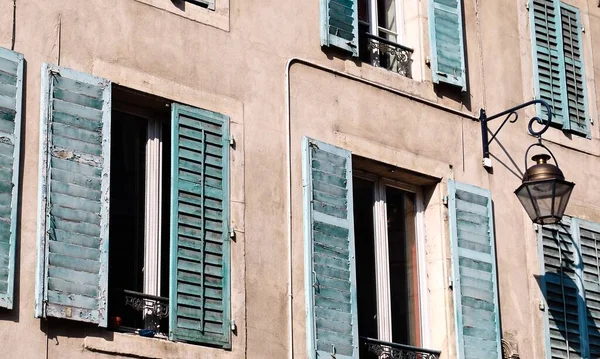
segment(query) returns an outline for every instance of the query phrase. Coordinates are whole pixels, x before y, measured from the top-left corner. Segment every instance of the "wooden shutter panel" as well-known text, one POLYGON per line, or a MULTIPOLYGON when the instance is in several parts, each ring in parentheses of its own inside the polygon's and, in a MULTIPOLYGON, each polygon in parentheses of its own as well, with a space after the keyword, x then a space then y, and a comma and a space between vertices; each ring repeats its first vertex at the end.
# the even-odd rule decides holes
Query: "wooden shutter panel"
POLYGON ((462 18, 462 0, 431 0, 429 10, 429 26, 431 53, 431 59, 432 79, 434 83, 446 83, 459 86, 466 92, 466 76, 462 18))
POLYGON ((574 219, 578 225, 579 242, 581 249, 583 269, 582 281, 585 300, 585 308, 579 311, 581 318, 585 320, 583 324, 587 332, 587 349, 589 358, 596 358, 600 357, 600 266, 600 224, 590 222, 578 219, 574 219), (581 315, 582 311, 586 315, 581 315))
POLYGON ((42 94, 40 134, 40 192, 38 235, 39 240, 36 297, 36 316, 67 318, 106 326, 107 316, 108 248, 109 212, 111 83, 107 80, 60 67, 44 64, 42 70, 42 94))
POLYGON ((23 79, 23 55, 0 47, 0 307, 12 309, 13 303, 16 236, 17 206, 19 181, 21 118, 23 79))
POLYGON ((585 320, 585 307, 581 285, 582 265, 580 250, 577 220, 564 217, 560 225, 545 226, 539 231, 540 255, 543 260, 543 275, 542 288, 547 305, 546 316, 546 326, 547 358, 568 359, 587 357, 583 354, 587 351, 585 320))
POLYGON ((329 358, 334 352, 337 359, 358 358, 358 329, 354 245, 351 152, 311 139, 303 138, 303 179, 305 254, 305 283, 306 289, 308 358, 329 358))
POLYGON ((231 348, 230 323, 230 296, 229 179, 229 118, 223 115, 174 103, 172 107, 171 212, 171 240, 169 334, 170 340, 175 340, 216 345, 227 348, 231 348))
POLYGON ((493 219, 492 214, 492 204, 489 191, 477 187, 459 183, 454 181, 448 181, 452 258, 454 305, 455 309, 458 359, 501 358, 499 311, 493 219))
POLYGON ((194 4, 204 6, 209 9, 211 10, 215 10, 215 0, 183 0, 194 4))
POLYGON ((564 128, 569 131, 583 135, 589 135, 589 130, 587 116, 587 107, 586 90, 583 60, 582 37, 581 32, 582 28, 578 9, 560 2, 560 12, 565 74, 566 113, 567 119, 564 123, 564 128))
POLYGON ((359 57, 358 42, 358 23, 357 0, 321 0, 321 46, 333 46, 351 52, 353 56, 359 57))
MULTIPOLYGON (((530 17, 532 36, 535 85, 536 97, 546 101, 551 106, 553 114, 552 123, 562 126, 565 121, 565 114, 567 106, 565 99, 564 62, 562 55, 562 36, 560 36, 560 20, 559 11, 555 4, 555 0, 532 0, 530 7, 530 17)), ((538 112, 542 113, 542 118, 548 119, 544 107, 538 106, 538 112)))

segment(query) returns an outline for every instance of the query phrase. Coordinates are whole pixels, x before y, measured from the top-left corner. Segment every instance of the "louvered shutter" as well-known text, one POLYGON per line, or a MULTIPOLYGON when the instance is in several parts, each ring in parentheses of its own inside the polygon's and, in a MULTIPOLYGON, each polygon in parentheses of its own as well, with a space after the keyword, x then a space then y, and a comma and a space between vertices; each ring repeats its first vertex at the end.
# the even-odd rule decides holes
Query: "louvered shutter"
MULTIPOLYGON (((565 102, 564 61, 562 57, 562 37, 559 30, 560 26, 560 21, 559 12, 555 0, 532 0, 530 7, 530 19, 532 32, 533 46, 533 54, 536 97, 546 101, 551 107, 553 114, 552 122, 562 126, 565 121, 565 113, 567 106, 565 102)), ((543 106, 539 106, 537 111, 542 111, 542 117, 547 119, 547 115, 543 106)))
POLYGON ((587 116, 587 106, 586 91, 583 61, 582 37, 581 32, 582 27, 580 17, 579 10, 571 6, 561 3, 560 6, 560 12, 564 62, 566 89, 565 87, 566 99, 567 121, 564 122, 564 128, 569 131, 583 135, 589 135, 589 130, 587 116))
POLYGON ((108 237, 109 222, 110 138, 110 109, 111 83, 107 80, 60 67, 44 64, 42 70, 42 94, 40 134, 40 193, 38 238, 39 242, 36 296, 36 316, 67 318, 106 326, 107 319, 108 237))
POLYGON ((230 294, 229 184, 229 120, 227 116, 178 104, 172 104, 171 216, 170 311, 169 338, 173 340, 210 344, 229 348, 231 344, 230 331, 230 294))
POLYGON ((489 191, 477 187, 456 182, 451 180, 448 184, 449 192, 449 211, 451 238, 453 285, 457 340, 457 355, 459 359, 501 358, 500 330, 493 220, 492 215, 492 204, 489 191))
POLYGON ((583 324, 587 330, 587 349, 589 358, 600 358, 600 224, 590 222, 578 219, 574 219, 578 224, 579 243, 581 248, 583 267, 583 287, 585 298, 585 314, 581 319, 586 319, 583 324))
POLYGON ((0 307, 12 309, 13 303, 16 235, 17 207, 19 176, 22 95, 23 85, 23 55, 0 47, 0 307))
POLYGON ((308 358, 330 358, 334 352, 337 359, 358 358, 358 330, 356 284, 352 203, 352 173, 350 152, 312 139, 303 138, 303 185, 304 207, 305 263, 305 283, 306 289, 308 358))
POLYGON ((582 270, 577 224, 576 219, 571 220, 564 216, 562 223, 557 225, 545 226, 539 231, 540 253, 543 263, 544 278, 542 287, 547 306, 546 314, 547 328, 547 357, 554 359, 570 359, 586 357, 586 338, 585 320, 582 315, 585 311, 580 279, 582 270))
POLYGON ((351 52, 353 56, 359 57, 358 42, 358 23, 357 0, 321 0, 321 46, 333 46, 351 52))
POLYGON ((462 18, 462 0, 431 0, 429 10, 429 32, 430 38, 432 79, 434 83, 446 83, 459 86, 466 92, 466 75, 462 18))
POLYGON ((215 0, 183 0, 189 2, 196 5, 200 5, 205 7, 211 10, 215 10, 215 0))

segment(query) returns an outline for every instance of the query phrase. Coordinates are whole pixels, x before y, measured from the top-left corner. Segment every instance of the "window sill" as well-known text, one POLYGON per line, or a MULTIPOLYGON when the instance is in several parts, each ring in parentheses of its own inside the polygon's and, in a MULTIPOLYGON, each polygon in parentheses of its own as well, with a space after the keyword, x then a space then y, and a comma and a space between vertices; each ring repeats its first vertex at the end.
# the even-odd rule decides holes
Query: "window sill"
POLYGON ((169 341, 164 339, 142 337, 132 334, 113 332, 105 332, 105 336, 89 336, 85 338, 83 345, 84 349, 88 351, 110 354, 121 356, 129 356, 139 358, 153 359, 184 358, 217 358, 234 357, 233 353, 222 349, 169 341))
MULTIPOLYGON (((588 154, 596 156, 600 156, 600 140, 594 137, 591 139, 572 134, 568 134, 559 129, 550 127, 543 135, 544 140, 563 147, 579 151, 588 154)), ((595 132, 594 126, 590 129, 595 132)))
POLYGON ((229 32, 230 27, 229 23, 230 5, 230 0, 218 0, 216 3, 216 9, 212 10, 196 5, 182 1, 180 5, 176 6, 171 0, 135 0, 135 1, 149 5, 189 19, 204 24, 229 32))

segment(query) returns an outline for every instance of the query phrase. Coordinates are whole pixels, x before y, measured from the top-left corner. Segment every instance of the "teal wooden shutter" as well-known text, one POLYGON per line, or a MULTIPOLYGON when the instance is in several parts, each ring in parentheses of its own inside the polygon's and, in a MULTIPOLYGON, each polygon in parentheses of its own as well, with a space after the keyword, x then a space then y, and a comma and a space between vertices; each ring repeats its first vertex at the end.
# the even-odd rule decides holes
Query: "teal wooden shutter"
POLYGON ((108 248, 109 212, 111 83, 107 80, 60 67, 44 64, 42 68, 42 95, 40 133, 40 172, 38 234, 38 256, 36 298, 36 316, 67 318, 106 326, 107 316, 108 248))
POLYGON ((171 246, 170 273, 169 338, 173 340, 210 344, 231 348, 230 323, 230 266, 229 207, 229 118, 223 115, 174 103, 172 107, 171 182, 171 246))
POLYGON ((579 319, 580 298, 580 288, 579 279, 580 267, 579 250, 576 237, 571 235, 570 222, 563 219, 563 225, 544 226, 538 233, 540 246, 540 256, 543 260, 543 275, 542 288, 547 307, 546 314, 546 327, 547 357, 561 359, 580 358, 582 354, 581 345, 581 331, 579 319))
POLYGON ((12 309, 13 301, 16 236, 17 208, 19 179, 20 148, 23 78, 23 55, 0 47, 0 307, 12 309))
MULTIPOLYGON (((562 57, 562 37, 560 33, 560 21, 559 12, 554 0, 531 0, 530 7, 530 19, 532 35, 535 87, 536 97, 546 101, 551 107, 553 114, 552 122, 562 126, 565 121, 565 113, 567 106, 565 99, 564 64, 562 57)), ((542 118, 547 119, 544 107, 538 106, 538 112, 542 114, 542 118)))
POLYGON ((183 0, 189 2, 191 2, 190 3, 203 6, 211 10, 215 10, 215 0, 183 0))
POLYGON ((587 352, 589 358, 600 358, 600 224, 590 222, 578 219, 574 219, 578 225, 578 230, 579 242, 581 249, 581 258, 583 266, 582 271, 582 281, 585 300, 585 307, 579 311, 583 323, 581 323, 587 333, 587 340, 584 341, 587 352))
POLYGON ((462 91, 466 91, 466 75, 462 18, 462 0, 430 0, 429 13, 429 29, 431 53, 430 54, 431 59, 432 79, 434 83, 446 83, 462 87, 462 91))
POLYGON ((321 46, 333 46, 351 52, 353 56, 359 57, 358 40, 358 23, 357 0, 321 0, 321 46))
POLYGON ((330 358, 334 352, 337 359, 358 358, 358 329, 354 245, 351 152, 311 139, 303 138, 303 185, 304 207, 305 263, 305 276, 307 315, 307 341, 309 358, 330 358))
POLYGON ((449 210, 452 256, 453 285, 457 340, 457 355, 459 359, 501 358, 500 328, 493 218, 492 217, 492 203, 489 191, 474 186, 463 184, 450 180, 448 184, 449 192, 449 210))
POLYGON ((564 123, 564 129, 585 136, 589 136, 589 128, 587 112, 587 103, 586 88, 583 61, 582 34, 582 29, 579 10, 567 4, 560 3, 560 12, 565 74, 566 115, 567 119, 564 123))

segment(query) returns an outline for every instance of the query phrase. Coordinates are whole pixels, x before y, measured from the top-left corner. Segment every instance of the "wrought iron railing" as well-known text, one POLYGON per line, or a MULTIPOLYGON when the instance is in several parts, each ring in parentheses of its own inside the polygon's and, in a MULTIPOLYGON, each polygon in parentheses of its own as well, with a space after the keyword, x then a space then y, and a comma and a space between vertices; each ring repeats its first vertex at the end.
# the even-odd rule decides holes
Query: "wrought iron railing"
POLYGON ((169 299, 164 297, 150 295, 134 291, 115 288, 111 292, 111 304, 109 310, 111 318, 110 327, 115 330, 129 332, 136 332, 140 330, 153 331, 152 335, 160 333, 167 333, 168 327, 169 305, 169 299))
POLYGON ((168 317, 169 311, 169 302, 168 298, 161 297, 128 290, 122 290, 125 301, 125 305, 131 307, 137 311, 142 312, 147 315, 154 316, 158 318, 164 318, 168 317))
POLYGON ((414 50, 410 48, 381 37, 374 35, 369 32, 369 24, 364 22, 359 22, 359 37, 360 47, 359 51, 362 61, 367 62, 374 66, 383 68, 400 74, 405 77, 412 78, 412 74, 411 70, 412 64, 412 55, 414 50))
POLYGON ((370 357, 381 359, 439 359, 441 352, 439 351, 415 347, 401 344, 386 342, 370 338, 361 337, 361 341, 364 346, 365 351, 368 352, 370 357))

